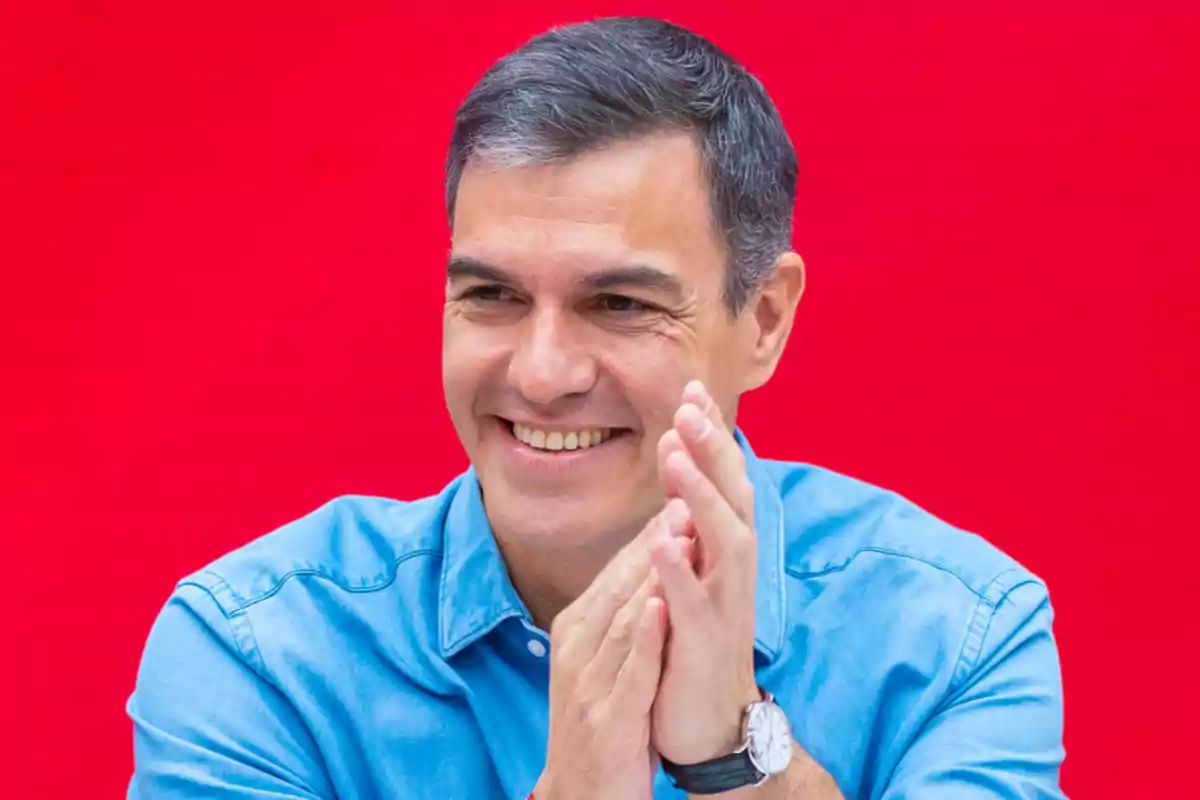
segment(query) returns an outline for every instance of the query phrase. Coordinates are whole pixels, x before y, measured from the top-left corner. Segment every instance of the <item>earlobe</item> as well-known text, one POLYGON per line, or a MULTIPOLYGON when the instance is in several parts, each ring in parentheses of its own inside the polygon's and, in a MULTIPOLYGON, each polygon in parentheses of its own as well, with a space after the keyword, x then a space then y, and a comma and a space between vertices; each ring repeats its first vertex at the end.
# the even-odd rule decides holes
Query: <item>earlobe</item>
POLYGON ((777 261, 774 269, 751 301, 757 335, 753 350, 750 386, 746 390, 757 388, 766 383, 772 375, 781 357, 791 331, 797 308, 804 291, 806 279, 804 262, 796 252, 789 252, 782 255, 777 261))

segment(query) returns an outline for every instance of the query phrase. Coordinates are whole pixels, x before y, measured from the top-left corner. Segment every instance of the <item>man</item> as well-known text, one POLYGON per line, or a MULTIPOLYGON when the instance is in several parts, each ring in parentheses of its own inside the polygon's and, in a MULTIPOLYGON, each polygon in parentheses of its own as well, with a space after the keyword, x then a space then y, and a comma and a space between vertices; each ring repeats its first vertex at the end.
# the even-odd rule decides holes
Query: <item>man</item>
POLYGON ((1062 699, 1049 602, 1043 582, 980 539, 950 527, 895 495, 818 468, 758 459, 734 424, 739 396, 767 382, 782 353, 804 285, 804 265, 789 245, 797 159, 776 111, 760 84, 714 45, 678 27, 649 19, 611 19, 551 31, 496 64, 470 93, 457 117, 446 170, 452 249, 447 271, 443 366, 446 403, 472 467, 436 496, 410 502, 344 497, 182 580, 152 630, 128 710, 135 724, 136 767, 130 798, 660 798, 712 794, 735 798, 1060 798, 1062 699))

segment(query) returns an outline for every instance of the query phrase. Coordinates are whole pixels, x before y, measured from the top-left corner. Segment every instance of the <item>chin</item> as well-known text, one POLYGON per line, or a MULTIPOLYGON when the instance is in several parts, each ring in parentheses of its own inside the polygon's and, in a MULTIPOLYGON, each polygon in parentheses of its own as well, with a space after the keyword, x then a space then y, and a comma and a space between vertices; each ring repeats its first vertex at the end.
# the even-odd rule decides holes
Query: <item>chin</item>
POLYGON ((502 485, 489 492, 485 490, 485 506, 492 525, 498 536, 530 549, 549 550, 572 548, 609 551, 631 539, 654 511, 652 507, 644 516, 634 513, 613 513, 618 511, 633 512, 638 505, 650 505, 642 498, 635 502, 627 491, 606 492, 594 489, 584 492, 565 492, 553 495, 538 494, 533 495, 502 485))
POLYGON ((647 447, 642 431, 625 428, 607 429, 599 441, 564 443, 563 449, 550 449, 548 440, 529 441, 529 431, 504 417, 492 416, 478 419, 476 446, 471 454, 484 495, 488 517, 497 536, 509 544, 538 549, 582 548, 608 552, 633 537, 645 522, 663 503, 656 472, 656 449, 647 447))

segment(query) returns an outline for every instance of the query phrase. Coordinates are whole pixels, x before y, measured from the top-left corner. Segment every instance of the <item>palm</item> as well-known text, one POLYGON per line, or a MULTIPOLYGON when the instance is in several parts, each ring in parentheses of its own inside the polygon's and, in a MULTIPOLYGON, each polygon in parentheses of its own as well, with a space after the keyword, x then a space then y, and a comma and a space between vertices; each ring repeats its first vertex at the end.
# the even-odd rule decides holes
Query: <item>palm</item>
MULTIPOLYGON (((729 680, 725 673, 728 665, 721 661, 708 658, 697 659, 694 654, 700 651, 715 653, 731 652, 738 633, 727 626, 717 624, 711 640, 700 642, 687 641, 682 633, 672 630, 665 649, 665 661, 655 702, 651 711, 651 745, 668 760, 686 763, 688 758, 699 751, 723 747, 724 742, 712 742, 713 728, 707 725, 697 725, 696 720, 721 720, 728 712, 720 706, 726 698, 723 692, 713 690, 727 685, 729 680), (710 687, 706 691, 697 687, 710 687)), ((704 565, 699 557, 695 566, 705 584, 704 565)))

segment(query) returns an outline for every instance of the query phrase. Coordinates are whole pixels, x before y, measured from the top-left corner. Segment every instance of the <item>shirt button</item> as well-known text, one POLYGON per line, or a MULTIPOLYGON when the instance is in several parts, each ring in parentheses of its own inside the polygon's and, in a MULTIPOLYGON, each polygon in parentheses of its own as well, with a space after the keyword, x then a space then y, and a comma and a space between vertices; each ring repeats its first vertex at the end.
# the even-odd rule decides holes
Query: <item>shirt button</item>
POLYGON ((527 644, 527 649, 534 657, 541 658, 546 655, 547 649, 545 645, 538 639, 530 639, 527 644))

